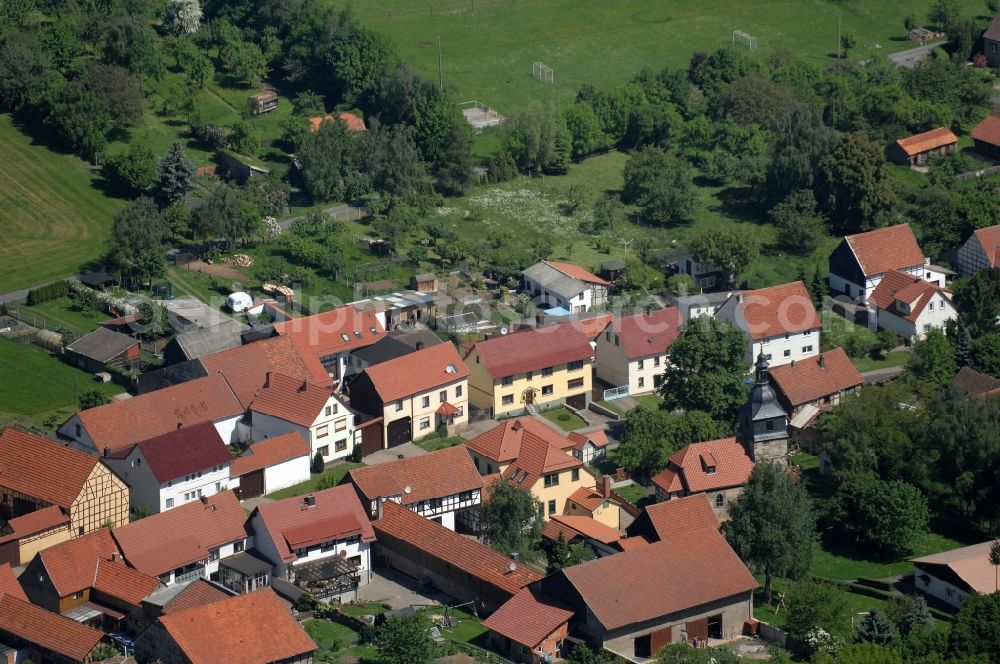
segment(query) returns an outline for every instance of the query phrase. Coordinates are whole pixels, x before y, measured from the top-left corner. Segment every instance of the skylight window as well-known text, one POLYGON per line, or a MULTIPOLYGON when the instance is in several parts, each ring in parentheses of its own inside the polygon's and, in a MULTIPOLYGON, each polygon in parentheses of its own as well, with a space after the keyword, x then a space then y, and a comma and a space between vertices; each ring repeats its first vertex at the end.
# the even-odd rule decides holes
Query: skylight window
POLYGON ((350 341, 350 337, 346 334, 342 334, 342 338, 344 342, 348 342, 350 341))
POLYGON ((377 329, 374 327, 369 327, 371 334, 376 335, 377 335, 377 329))
POLYGON ((357 339, 362 339, 362 332, 360 331, 355 331, 354 334, 357 339))

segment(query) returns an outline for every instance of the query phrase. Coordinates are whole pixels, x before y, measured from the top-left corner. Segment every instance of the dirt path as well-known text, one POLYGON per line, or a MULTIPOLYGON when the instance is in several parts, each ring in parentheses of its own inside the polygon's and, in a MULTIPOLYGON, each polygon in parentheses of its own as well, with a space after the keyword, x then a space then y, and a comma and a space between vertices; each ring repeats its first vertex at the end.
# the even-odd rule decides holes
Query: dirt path
POLYGON ((186 270, 196 271, 231 280, 242 282, 246 280, 248 276, 246 272, 234 267, 219 263, 210 264, 202 261, 192 261, 183 268, 186 270))

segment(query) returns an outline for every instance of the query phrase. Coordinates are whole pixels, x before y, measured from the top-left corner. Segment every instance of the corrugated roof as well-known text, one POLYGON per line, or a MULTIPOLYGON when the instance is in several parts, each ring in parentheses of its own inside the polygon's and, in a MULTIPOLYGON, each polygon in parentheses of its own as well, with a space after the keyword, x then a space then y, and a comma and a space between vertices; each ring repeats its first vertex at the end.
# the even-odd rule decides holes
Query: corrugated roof
POLYGON ((83 490, 98 461, 95 457, 69 448, 48 439, 9 427, 0 434, 0 485, 17 492, 66 508, 70 507, 83 490))
POLYGON ((676 339, 680 336, 681 316, 678 308, 671 307, 663 309, 619 318, 612 323, 612 330, 620 339, 622 348, 629 359, 637 359, 656 354, 664 354, 676 339))
POLYGON ((590 359, 594 354, 587 335, 581 331, 573 329, 561 329, 554 333, 551 328, 538 328, 518 332, 504 336, 495 337, 475 343, 475 347, 479 352, 481 361, 494 379, 529 371, 538 371, 542 369, 570 362, 590 359))
MULTIPOLYGON (((287 337, 275 337, 202 357, 201 363, 209 373, 222 373, 244 408, 248 408, 254 397, 264 384, 268 372, 274 372, 297 380, 315 379, 314 372, 307 362, 297 351, 291 339, 287 337)), ((318 385, 330 385, 329 376, 323 371, 323 380, 318 385)), ((318 358, 312 358, 318 364, 318 358)))
POLYGON ((601 558, 563 569, 560 573, 572 583, 590 610, 608 631, 654 619, 753 590, 759 585, 717 529, 707 528, 700 531, 690 531, 687 537, 669 539, 611 556, 601 558))
POLYGON ((200 358, 240 346, 242 342, 240 324, 234 320, 227 320, 209 327, 182 333, 175 336, 173 341, 188 360, 200 358))
POLYGON ((574 612, 552 598, 529 588, 523 588, 482 623, 484 627, 514 641, 525 645, 533 649, 542 643, 548 636, 567 623, 573 617, 574 612))
POLYGON ((469 370, 462 361, 454 345, 450 343, 444 343, 429 347, 368 367, 365 371, 379 395, 384 403, 390 403, 401 399, 433 390, 468 377, 469 370))
POLYGON ((44 549, 37 554, 41 561, 53 586, 61 598, 92 586, 94 580, 95 568, 98 559, 108 558, 120 552, 109 529, 102 528, 85 535, 65 541, 44 549))
POLYGON ((188 426, 207 421, 217 421, 241 415, 244 410, 222 375, 215 374, 129 399, 117 401, 80 412, 79 417, 98 450, 108 447, 115 452, 138 441, 176 430, 178 423, 188 426))
POLYGON ((180 611, 172 611, 158 620, 191 664, 268 664, 300 657, 314 651, 317 646, 269 587, 256 591, 180 611))
POLYGON ((733 437, 710 441, 690 444, 680 449, 670 457, 668 467, 653 477, 651 481, 665 491, 671 493, 682 489, 691 492, 701 492, 745 485, 753 471, 753 463, 742 444, 733 437))
POLYGON ((751 337, 754 341, 783 334, 789 334, 822 328, 822 324, 808 291, 800 280, 790 283, 749 291, 733 296, 736 300, 738 308, 746 324, 751 337))
POLYGON ((907 155, 911 156, 956 143, 958 139, 950 129, 946 127, 940 127, 935 129, 897 140, 896 143, 907 155))
MULTIPOLYGON (((318 386, 308 380, 295 379, 276 373, 270 373, 264 386, 260 389, 250 405, 251 411, 268 415, 305 427, 311 426, 323 412, 325 406, 333 395, 330 389, 318 386)), ((351 413, 345 405, 338 400, 338 409, 345 417, 351 413)))
POLYGON ((575 297, 588 288, 590 283, 608 285, 606 281, 575 265, 548 261, 542 261, 525 269, 522 273, 524 277, 550 292, 555 293, 568 300, 575 297))
POLYGON ((26 602, 28 599, 14 574, 12 569, 8 562, 0 563, 0 596, 7 594, 26 602))
POLYGON ((123 354, 133 347, 139 344, 139 340, 103 327, 99 327, 66 347, 66 350, 102 363, 107 362, 123 354))
POLYGON ((884 273, 890 270, 907 268, 924 264, 924 256, 908 223, 904 223, 857 234, 845 236, 845 240, 851 248, 864 275, 872 276, 884 273))
MULTIPOLYGON (((385 502, 381 517, 372 524, 380 540, 393 539, 404 542, 432 557, 447 563, 455 568, 514 595, 522 588, 542 578, 540 574, 522 564, 514 564, 515 569, 511 572, 512 559, 477 541, 458 534, 441 525, 392 502, 385 502)), ((383 542, 387 546, 391 547, 391 543, 383 542)))
POLYGON ((859 386, 863 383, 863 378, 843 349, 838 347, 816 356, 771 368, 770 375, 778 388, 794 407, 859 386))
POLYGON ((311 447, 299 432, 295 431, 254 443, 239 457, 233 459, 230 468, 230 477, 239 477, 251 472, 273 466, 292 459, 311 455, 311 447))
POLYGON ((350 479, 370 501, 382 497, 399 496, 405 506, 436 498, 440 498, 483 488, 482 479, 464 444, 424 454, 387 463, 353 469, 350 473, 350 479))
POLYGON ((105 636, 102 632, 36 606, 11 594, 2 594, 0 598, 0 630, 25 640, 40 647, 62 655, 74 661, 83 662, 105 636))
POLYGON ((212 422, 205 422, 188 427, 183 427, 174 431, 139 442, 137 445, 155 478, 162 483, 220 465, 228 465, 234 458, 212 422))
POLYGON ((869 299, 878 309, 884 310, 911 322, 915 322, 927 305, 935 295, 944 290, 919 277, 894 270, 889 270, 883 277, 872 293, 869 299), (909 306, 909 312, 902 308, 903 303, 909 306))

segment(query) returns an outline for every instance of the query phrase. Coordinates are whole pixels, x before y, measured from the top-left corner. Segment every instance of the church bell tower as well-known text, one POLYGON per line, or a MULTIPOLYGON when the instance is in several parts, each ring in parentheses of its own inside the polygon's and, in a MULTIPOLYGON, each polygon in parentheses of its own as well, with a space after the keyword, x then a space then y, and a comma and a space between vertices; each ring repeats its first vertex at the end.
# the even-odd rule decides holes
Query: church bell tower
POLYGON ((769 365, 762 352, 755 363, 755 382, 746 404, 741 408, 739 416, 739 438, 751 459, 756 463, 764 461, 775 462, 785 466, 788 449, 788 415, 780 405, 769 380, 769 365))

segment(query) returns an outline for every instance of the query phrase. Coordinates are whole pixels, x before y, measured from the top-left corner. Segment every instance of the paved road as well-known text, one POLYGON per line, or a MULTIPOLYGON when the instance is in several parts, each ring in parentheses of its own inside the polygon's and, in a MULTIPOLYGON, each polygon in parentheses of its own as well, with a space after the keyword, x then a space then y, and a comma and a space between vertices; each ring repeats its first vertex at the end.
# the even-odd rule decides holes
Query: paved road
MULTIPOLYGON (((59 280, 57 279, 50 279, 42 283, 31 286, 27 288, 6 293, 0 294, 0 304, 5 304, 26 298, 29 290, 59 280)), ((70 279, 77 278, 81 275, 77 274, 64 277, 62 279, 70 279)))
POLYGON ((864 384, 866 385, 887 380, 894 378, 900 374, 905 370, 905 366, 896 366, 864 372, 862 374, 864 384))
POLYGON ((946 42, 943 41, 925 43, 921 46, 893 53, 888 56, 890 60, 900 67, 913 68, 929 55, 935 48, 946 42))

